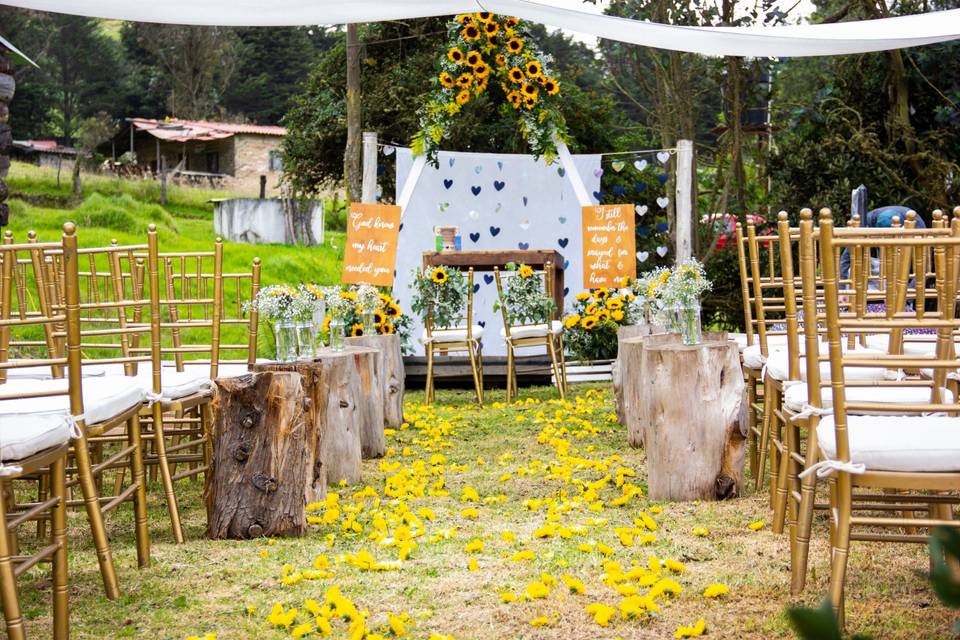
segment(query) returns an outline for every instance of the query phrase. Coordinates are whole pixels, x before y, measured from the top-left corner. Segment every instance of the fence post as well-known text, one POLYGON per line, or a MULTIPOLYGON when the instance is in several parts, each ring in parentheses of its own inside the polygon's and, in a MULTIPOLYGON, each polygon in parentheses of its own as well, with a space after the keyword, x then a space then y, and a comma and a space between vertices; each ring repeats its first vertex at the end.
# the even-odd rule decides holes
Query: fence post
POLYGON ((675 206, 676 215, 675 252, 675 257, 678 262, 692 256, 694 224, 693 213, 693 192, 692 188, 693 164, 693 142, 689 140, 679 140, 677 144, 676 159, 676 183, 675 206))
POLYGON ((363 169, 362 167, 362 191, 361 202, 366 203, 376 203, 377 181, 377 166, 378 154, 377 143, 378 137, 376 132, 363 132, 362 137, 363 169))

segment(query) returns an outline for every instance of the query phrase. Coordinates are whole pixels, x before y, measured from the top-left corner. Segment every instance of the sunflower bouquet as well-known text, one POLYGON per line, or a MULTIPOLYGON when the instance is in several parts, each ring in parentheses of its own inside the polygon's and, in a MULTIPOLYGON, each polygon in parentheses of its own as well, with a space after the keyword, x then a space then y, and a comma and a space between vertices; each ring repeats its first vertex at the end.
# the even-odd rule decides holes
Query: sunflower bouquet
POLYGON ((413 138, 412 147, 414 155, 426 154, 429 161, 436 166, 440 142, 449 136, 452 123, 463 107, 486 92, 491 82, 505 100, 518 113, 518 128, 534 154, 550 163, 557 155, 556 142, 567 138, 566 125, 557 100, 561 85, 548 68, 552 58, 539 51, 529 35, 526 25, 518 19, 486 12, 460 15, 448 23, 449 41, 447 50, 440 60, 434 86, 419 114, 420 130, 413 138))
POLYGON ((457 326, 463 317, 468 294, 468 283, 462 271, 453 267, 436 266, 423 270, 418 269, 414 271, 414 278, 412 283, 413 295, 411 302, 411 309, 425 319, 429 314, 434 327, 443 328, 457 326))
POLYGON ((636 318, 649 324, 658 322, 664 306, 661 297, 665 286, 670 276, 670 270, 663 267, 659 267, 642 274, 635 279, 626 283, 626 287, 634 294, 634 299, 631 305, 631 311, 636 318))
POLYGON ((556 308, 556 302, 545 294, 546 289, 543 274, 537 274, 532 267, 524 264, 518 265, 512 262, 505 265, 505 271, 512 273, 506 280, 503 293, 494 303, 494 311, 499 311, 501 307, 505 307, 510 325, 531 324, 542 324, 548 322, 550 315, 556 308))
POLYGON ((572 311, 564 317, 565 341, 568 352, 578 360, 586 361, 611 359, 616 357, 618 345, 617 332, 620 326, 631 324, 634 319, 631 314, 631 304, 636 296, 632 293, 604 287, 589 292, 585 291, 576 295, 572 311))
POLYGON ((365 309, 373 309, 373 321, 378 335, 396 334, 400 337, 403 354, 411 353, 410 334, 411 318, 403 313, 401 307, 393 296, 369 285, 360 285, 346 289, 327 287, 328 312, 323 325, 323 331, 328 333, 330 321, 335 318, 343 322, 347 336, 364 336, 364 329, 362 321, 362 314, 365 309))
POLYGON ((694 258, 688 258, 675 266, 663 285, 660 295, 663 307, 668 310, 668 317, 671 321, 668 325, 668 331, 680 333, 685 344, 698 344, 701 340, 700 298, 703 293, 710 290, 712 283, 706 276, 704 266, 694 258))

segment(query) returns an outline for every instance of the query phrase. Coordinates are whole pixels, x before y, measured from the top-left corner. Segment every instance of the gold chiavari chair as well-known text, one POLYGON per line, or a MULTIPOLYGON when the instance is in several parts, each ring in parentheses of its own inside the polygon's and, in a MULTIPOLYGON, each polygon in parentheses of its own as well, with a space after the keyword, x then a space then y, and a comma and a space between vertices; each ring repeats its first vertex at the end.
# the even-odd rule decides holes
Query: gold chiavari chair
MULTIPOLYGON (((77 332, 77 287, 75 226, 67 223, 61 243, 34 243, 18 245, 7 239, 0 248, 2 267, 2 313, 0 319, 0 372, 29 367, 48 367, 67 372, 67 384, 55 389, 28 389, 15 382, 0 381, 0 491, 6 497, 0 500, 0 594, 8 639, 19 640, 26 639, 17 578, 40 562, 50 562, 53 603, 53 628, 50 637, 63 640, 69 637, 65 467, 69 442, 77 427, 83 423, 84 401, 81 385, 79 336, 77 332), (14 303, 14 271, 21 255, 29 254, 29 264, 47 248, 61 250, 67 264, 67 305, 54 313, 42 312, 21 315, 21 296, 14 303), (56 323, 75 328, 68 332, 66 354, 60 354, 12 347, 11 334, 22 332, 46 334, 45 328, 56 323), (48 495, 34 503, 13 504, 14 482, 23 479, 34 479, 45 478, 49 488, 48 495), (19 526, 46 517, 51 524, 49 537, 38 537, 34 553, 22 553, 17 533, 19 526), (11 353, 19 358, 9 360, 11 353)), ((42 280, 32 275, 23 278, 24 290, 41 296, 42 280)))
POLYGON ((425 390, 425 401, 429 404, 433 402, 435 394, 434 381, 434 370, 435 358, 440 355, 448 355, 452 352, 466 352, 470 362, 476 398, 479 405, 483 405, 483 380, 482 343, 483 327, 473 324, 473 306, 474 272, 472 267, 468 270, 467 283, 467 297, 465 325, 454 327, 434 327, 433 322, 433 310, 428 309, 425 319, 424 332, 420 341, 425 347, 427 362, 427 376, 425 390))
MULTIPOLYGON (((860 230, 834 229, 831 219, 823 217, 818 235, 825 304, 822 316, 829 340, 829 376, 809 385, 811 406, 807 465, 800 477, 822 476, 830 479, 831 543, 831 571, 830 598, 842 624, 844 588, 850 541, 926 542, 927 537, 916 530, 938 526, 960 526, 953 516, 953 506, 960 503, 960 409, 955 396, 944 391, 947 374, 959 368, 954 342, 960 323, 956 315, 957 276, 960 269, 960 219, 954 220, 949 228, 860 230), (852 310, 839 286, 834 256, 843 248, 866 250, 884 248, 891 256, 889 277, 895 280, 891 301, 882 312, 863 313, 855 302, 852 310), (893 343, 898 333, 909 328, 928 328, 937 331, 936 349, 930 354, 903 354, 894 346, 889 353, 865 353, 843 349, 847 333, 889 333, 893 343), (912 311, 903 311, 911 270, 924 260, 914 261, 918 253, 932 252, 937 294, 935 312, 917 303, 912 311), (899 374, 894 379, 870 383, 848 378, 850 370, 879 367, 899 374), (900 379, 904 369, 931 369, 932 379, 900 379), (824 385, 831 386, 832 407, 824 407, 824 385), (890 400, 895 392, 903 396, 892 410, 890 400), (879 491, 884 493, 865 496, 858 491, 879 491), (917 512, 926 509, 928 518, 916 517, 917 512), (857 390, 861 387, 873 387, 871 394, 857 390), (886 534, 891 527, 902 530, 886 534)), ((815 493, 804 482, 798 526, 798 542, 810 521, 815 493)), ((825 360, 808 336, 810 369, 824 371, 817 364, 825 360)), ((804 276, 815 277, 814 267, 804 255, 804 276)), ((814 242, 812 230, 805 229, 802 244, 809 248, 814 242)))
MULTIPOLYGON (((521 277, 518 271, 501 271, 494 266, 494 273, 503 325, 501 335, 507 347, 507 388, 506 401, 510 402, 513 395, 517 393, 516 350, 521 348, 544 347, 551 360, 551 365, 558 392, 561 399, 565 398, 566 384, 566 369, 563 351, 563 323, 556 318, 556 310, 548 314, 546 323, 515 324, 510 320, 513 316, 504 299, 504 283, 511 278, 521 277)), ((547 262, 542 271, 534 271, 530 276, 540 280, 547 299, 553 300, 551 271, 551 263, 547 262)))

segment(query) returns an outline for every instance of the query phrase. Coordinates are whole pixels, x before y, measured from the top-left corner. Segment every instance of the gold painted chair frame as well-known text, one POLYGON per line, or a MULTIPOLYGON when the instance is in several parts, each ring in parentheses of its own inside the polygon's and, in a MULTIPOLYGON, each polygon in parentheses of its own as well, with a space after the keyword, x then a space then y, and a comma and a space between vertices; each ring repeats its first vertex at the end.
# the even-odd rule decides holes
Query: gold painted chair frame
POLYGON ((436 356, 448 355, 452 352, 466 352, 469 359, 477 403, 483 406, 483 377, 482 344, 481 337, 474 336, 473 329, 473 309, 474 269, 470 268, 467 275, 467 298, 465 324, 465 340, 457 341, 435 341, 433 332, 447 329, 433 327, 432 309, 428 311, 424 320, 426 340, 425 348, 427 363, 427 372, 425 386, 425 402, 430 405, 435 399, 434 369, 436 356))

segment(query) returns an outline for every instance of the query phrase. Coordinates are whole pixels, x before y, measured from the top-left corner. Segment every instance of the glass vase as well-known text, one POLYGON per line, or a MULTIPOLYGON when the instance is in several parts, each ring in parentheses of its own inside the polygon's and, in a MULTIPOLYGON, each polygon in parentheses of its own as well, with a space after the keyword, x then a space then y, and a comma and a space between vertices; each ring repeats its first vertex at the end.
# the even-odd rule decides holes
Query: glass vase
POLYGON ((314 326, 312 321, 307 321, 297 322, 295 326, 297 341, 298 356, 300 360, 313 360, 315 357, 315 345, 316 339, 314 326))
POLYGON ((324 300, 319 300, 316 305, 313 312, 312 320, 314 335, 314 354, 318 353, 320 349, 324 348, 323 329, 324 322, 326 315, 326 306, 324 300))
POLYGON ((700 311, 700 306, 699 302, 694 302, 676 308, 676 315, 679 331, 683 344, 688 345, 696 345, 702 343, 702 333, 700 311))
POLYGON ((339 319, 332 319, 329 326, 329 345, 331 350, 336 351, 341 351, 345 350, 345 335, 344 333, 345 325, 343 321, 339 319))
POLYGON ((375 315, 373 310, 369 310, 363 309, 360 314, 361 318, 361 323, 363 327, 363 335, 368 336, 377 334, 377 330, 375 322, 375 315))
POLYGON ((297 360, 297 346, 296 327, 294 323, 289 321, 279 321, 274 323, 274 329, 276 344, 276 360, 283 363, 297 360))

